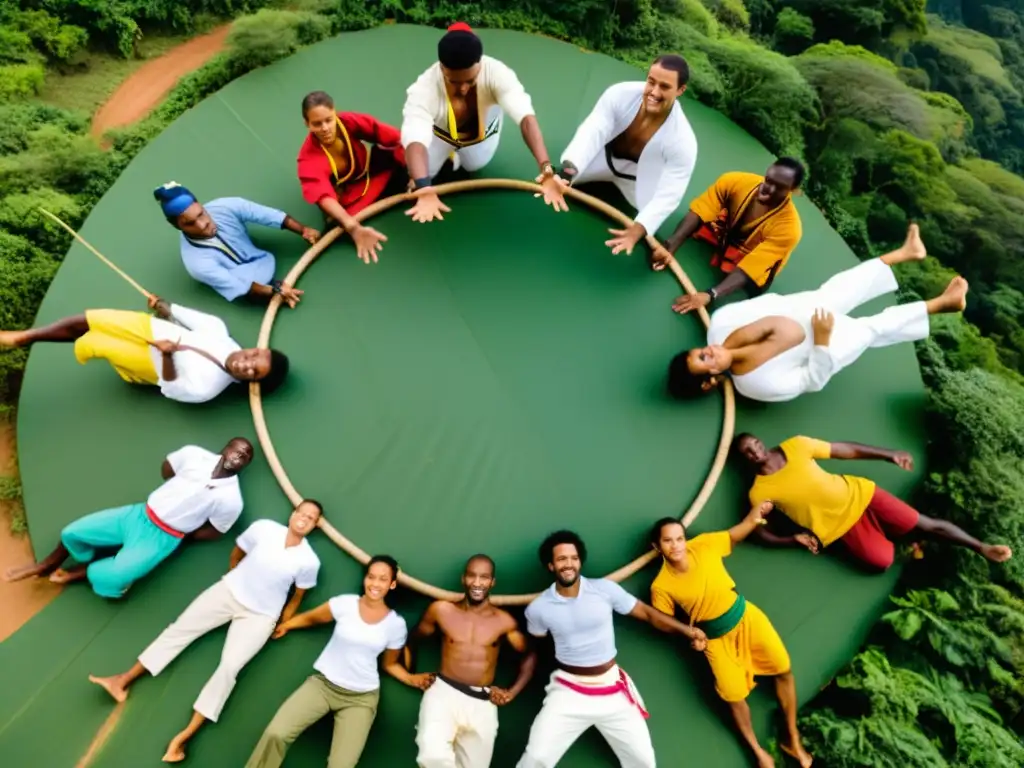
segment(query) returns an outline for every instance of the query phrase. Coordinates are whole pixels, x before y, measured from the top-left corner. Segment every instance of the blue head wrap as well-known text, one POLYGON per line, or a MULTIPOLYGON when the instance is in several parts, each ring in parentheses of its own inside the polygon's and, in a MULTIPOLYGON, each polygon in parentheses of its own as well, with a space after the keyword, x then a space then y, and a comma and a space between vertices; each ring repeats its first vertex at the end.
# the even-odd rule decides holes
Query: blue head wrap
POLYGON ((176 182, 171 181, 155 189, 153 193, 155 198, 160 204, 164 215, 169 218, 175 218, 185 211, 188 207, 197 201, 194 195, 186 188, 176 182))

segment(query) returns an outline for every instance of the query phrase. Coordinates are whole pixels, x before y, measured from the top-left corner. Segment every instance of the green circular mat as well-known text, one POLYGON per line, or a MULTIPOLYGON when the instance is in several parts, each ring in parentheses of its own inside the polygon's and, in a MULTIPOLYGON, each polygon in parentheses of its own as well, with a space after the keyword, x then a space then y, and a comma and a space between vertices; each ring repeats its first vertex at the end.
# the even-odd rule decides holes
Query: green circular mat
MULTIPOLYGON (((642 255, 612 256, 603 244, 607 221, 573 203, 569 214, 554 214, 527 193, 497 192, 451 196, 446 221, 416 226, 398 208, 373 222, 390 237, 377 266, 363 265, 346 242, 328 249, 303 277, 304 301, 296 311, 281 310, 271 341, 293 359, 290 381, 264 404, 277 451, 298 490, 323 502, 333 523, 368 552, 390 552, 414 575, 455 590, 465 557, 482 550, 497 559, 499 592, 538 590, 550 582, 534 552, 554 527, 573 527, 585 537, 592 554, 584 572, 598 576, 639 555, 651 520, 684 511, 700 487, 718 440, 723 408, 721 396, 679 405, 664 396, 664 369, 675 351, 702 338, 700 322, 669 309, 679 289, 671 275, 649 273, 642 255)), ((253 344, 264 312, 258 306, 230 305, 186 276, 178 257, 176 233, 164 222, 149 190, 174 178, 204 199, 240 194, 319 226, 320 213, 301 201, 293 160, 305 135, 298 103, 308 90, 327 89, 340 105, 398 125, 406 88, 433 59, 438 30, 393 26, 334 38, 233 83, 179 119, 138 156, 88 219, 81 233, 151 291, 224 318, 240 342, 253 344), (350 79, 372 61, 372 78, 350 79), (383 49, 406 51, 406 57, 380 57, 383 49)), ((31 531, 38 554, 48 552, 66 523, 90 511, 138 500, 158 485, 161 458, 186 442, 217 448, 233 435, 255 436, 244 391, 202 407, 180 405, 123 384, 103 362, 79 367, 67 345, 39 345, 30 357, 19 413, 20 459, 31 531)), ((192 598, 225 571, 231 538, 187 547, 115 605, 73 587, 0 647, 0 753, 9 765, 76 766, 113 707, 86 675, 119 672, 192 598)), ((883 606, 896 574, 866 578, 835 559, 748 546, 728 561, 740 590, 769 614, 790 649, 803 702, 854 652, 883 606)), ((775 442, 795 434, 895 446, 920 453, 922 386, 910 345, 871 352, 817 395, 769 407, 739 402, 737 427, 775 442)), ((705 662, 675 639, 627 619, 616 619, 619 658, 645 696, 661 765, 740 766, 748 760, 711 686, 705 662)), ((552 40, 504 31, 483 31, 486 51, 512 65, 532 95, 551 156, 558 156, 605 86, 643 75, 626 65, 552 40)), ((189 765, 241 767, 277 707, 309 672, 330 628, 272 642, 244 671, 219 723, 205 728, 191 745, 189 765)), ((193 700, 220 656, 223 630, 197 641, 161 677, 139 681, 94 766, 158 766, 167 740, 188 721, 193 700)), ((142 308, 139 295, 77 244, 45 298, 39 323, 95 307, 142 308)), ((701 146, 687 201, 729 169, 762 171, 772 159, 761 146, 720 115, 688 99, 683 103, 701 146)), ((378 717, 360 765, 384 768, 413 765, 418 693, 385 679, 378 717)), ((775 289, 784 292, 811 288, 856 260, 812 204, 800 198, 805 237, 775 289)), ((526 693, 502 711, 494 767, 514 766, 542 698, 542 671, 526 693)), ((259 516, 284 520, 289 506, 260 454, 242 479, 247 509, 235 532, 259 516)), ((313 536, 324 569, 306 607, 360 587, 360 567, 319 534, 313 536)), ((692 530, 724 529, 746 512, 742 480, 729 468, 692 530)), ((532 179, 535 166, 514 126, 506 124, 498 154, 483 176, 532 179)), ((297 741, 285 765, 324 764, 331 725, 326 720, 297 741)), ((561 766, 615 765, 611 752, 593 731, 572 747, 561 766)), ((289 233, 254 230, 255 240, 278 253, 280 276, 302 255, 303 242, 289 233)), ((905 494, 916 477, 891 467, 853 462, 844 467, 905 494)), ((712 281, 705 247, 690 243, 680 259, 698 287, 712 281)), ((751 697, 759 732, 768 739, 774 703, 770 683, 751 697)), ((396 603, 412 627, 426 601, 404 593, 396 603)), ((651 567, 625 584, 647 600, 651 567)), ((512 682, 516 660, 508 653, 499 680, 512 682)), ((436 644, 420 663, 436 663, 436 644)))

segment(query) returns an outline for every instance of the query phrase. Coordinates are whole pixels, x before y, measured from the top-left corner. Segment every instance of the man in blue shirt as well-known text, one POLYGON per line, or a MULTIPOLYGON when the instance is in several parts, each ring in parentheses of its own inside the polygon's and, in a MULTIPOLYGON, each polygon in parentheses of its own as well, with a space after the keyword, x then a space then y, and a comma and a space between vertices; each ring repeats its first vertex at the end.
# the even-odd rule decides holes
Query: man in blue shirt
POLYGON ((247 223, 291 230, 312 244, 318 241, 321 232, 305 226, 284 212, 238 197, 217 198, 203 206, 190 191, 176 182, 169 182, 153 191, 168 221, 181 232, 181 257, 186 270, 193 278, 211 287, 230 302, 242 296, 267 303, 277 293, 293 309, 304 292, 274 279, 275 261, 273 254, 259 248, 251 240, 246 227, 247 223))
POLYGON ((581 734, 594 725, 604 737, 624 768, 655 768, 656 763, 642 698, 628 675, 618 665, 612 614, 626 615, 649 624, 662 632, 683 635, 698 652, 706 649, 706 636, 701 629, 690 627, 638 600, 615 582, 602 578, 587 578, 580 575, 587 553, 584 543, 576 533, 564 530, 549 535, 538 550, 541 561, 554 576, 556 581, 529 604, 524 613, 529 633, 538 638, 550 636, 553 640, 556 670, 552 673, 541 710, 532 725, 526 748, 516 768, 548 768, 555 766, 581 734))

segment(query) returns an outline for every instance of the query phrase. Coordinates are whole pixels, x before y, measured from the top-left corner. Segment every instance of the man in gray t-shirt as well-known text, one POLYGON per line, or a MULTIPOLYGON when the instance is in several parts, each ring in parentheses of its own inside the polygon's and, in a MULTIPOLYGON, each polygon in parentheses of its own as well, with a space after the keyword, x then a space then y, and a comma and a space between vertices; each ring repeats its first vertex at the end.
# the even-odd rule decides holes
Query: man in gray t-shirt
POLYGON ((552 768, 585 730, 595 725, 612 748, 624 768, 654 768, 656 762, 650 735, 644 720, 648 716, 641 697, 627 674, 617 666, 612 612, 645 621, 661 631, 681 634, 689 638, 694 649, 703 652, 707 641, 700 629, 693 629, 660 612, 629 594, 614 581, 581 577, 580 571, 586 559, 586 547, 580 538, 570 530, 552 533, 542 544, 538 553, 543 564, 555 575, 555 583, 529 604, 525 613, 529 633, 536 637, 552 636, 558 668, 551 675, 542 709, 533 723, 526 749, 516 768, 552 768))

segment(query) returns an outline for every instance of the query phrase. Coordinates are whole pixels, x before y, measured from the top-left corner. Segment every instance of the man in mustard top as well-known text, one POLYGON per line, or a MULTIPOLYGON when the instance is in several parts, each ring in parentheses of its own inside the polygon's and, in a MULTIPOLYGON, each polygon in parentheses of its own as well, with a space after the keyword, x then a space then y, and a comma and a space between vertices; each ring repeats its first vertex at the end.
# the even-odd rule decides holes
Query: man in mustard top
POLYGON ((666 242, 664 249, 657 249, 652 256, 652 269, 662 270, 684 242, 692 237, 714 245, 711 264, 722 272, 724 278, 715 286, 696 293, 679 297, 672 308, 681 314, 713 304, 717 299, 741 289, 755 295, 765 292, 784 267, 802 237, 802 224, 792 197, 802 183, 805 171, 801 163, 793 158, 781 157, 763 175, 744 172, 727 172, 690 204, 689 211, 666 242))
POLYGON ((788 653, 777 632, 761 610, 734 591, 735 585, 723 563, 734 547, 762 525, 772 506, 769 501, 755 506, 741 523, 726 531, 702 534, 687 542, 682 524, 676 518, 664 518, 653 525, 650 544, 662 555, 663 564, 651 587, 651 604, 659 611, 673 616, 677 605, 687 613, 691 624, 703 630, 707 638, 705 654, 714 675, 717 694, 729 705, 740 733, 756 755, 760 768, 774 768, 775 761, 760 745, 754 732, 747 698, 755 686, 754 676, 771 676, 775 678, 777 695, 785 716, 789 740, 781 742, 781 748, 806 768, 812 765, 814 759, 803 747, 796 723, 797 709, 795 682, 788 653))
POLYGON ((820 459, 872 459, 889 461, 908 471, 913 470, 913 459, 909 453, 848 442, 831 443, 803 436, 791 438, 768 450, 762 441, 745 432, 734 439, 734 448, 755 470, 757 475, 749 493, 750 502, 755 506, 769 500, 803 531, 791 536, 780 536, 760 527, 756 534, 765 543, 778 546, 802 545, 815 554, 839 541, 853 558, 871 569, 882 571, 893 565, 895 554, 892 538, 901 538, 913 532, 941 539, 973 550, 994 562, 1006 562, 1013 554, 1008 546, 982 543, 952 523, 923 515, 866 478, 828 473, 817 464, 820 459))

